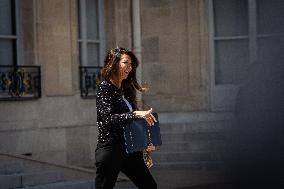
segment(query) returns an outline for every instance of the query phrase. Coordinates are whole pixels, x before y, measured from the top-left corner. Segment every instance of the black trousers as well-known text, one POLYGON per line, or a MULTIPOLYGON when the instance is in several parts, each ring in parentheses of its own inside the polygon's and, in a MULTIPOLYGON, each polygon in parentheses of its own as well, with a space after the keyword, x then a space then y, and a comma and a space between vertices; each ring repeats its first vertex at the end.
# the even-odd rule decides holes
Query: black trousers
POLYGON ((143 152, 138 152, 127 154, 124 147, 120 145, 104 146, 98 146, 95 153, 96 163, 96 176, 95 185, 96 189, 113 189, 117 179, 119 172, 121 171, 140 189, 157 189, 157 185, 149 170, 146 166, 143 159, 143 152))

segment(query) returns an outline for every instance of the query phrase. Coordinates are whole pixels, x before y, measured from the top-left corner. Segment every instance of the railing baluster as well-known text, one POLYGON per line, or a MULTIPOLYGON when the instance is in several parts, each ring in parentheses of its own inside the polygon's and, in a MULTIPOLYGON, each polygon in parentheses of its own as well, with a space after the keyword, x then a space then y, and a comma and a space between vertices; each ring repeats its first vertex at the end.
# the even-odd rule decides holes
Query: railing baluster
POLYGON ((81 97, 84 98, 95 98, 96 96, 96 92, 98 83, 101 81, 101 76, 100 71, 102 67, 84 66, 80 66, 80 81, 81 97))
MULTIPOLYGON (((7 100, 21 100, 36 99, 41 98, 41 75, 40 66, 20 66, 4 65, 0 65, 0 101, 7 100)), ((82 98, 95 98, 96 96, 97 85, 101 80, 101 72, 100 74, 101 67, 84 66, 80 66, 80 84, 81 94, 82 98)))
POLYGON ((40 83, 41 79, 40 72, 40 66, 22 66, 4 65, 0 65, 0 100, 18 100, 37 99, 41 97, 41 87, 40 83))

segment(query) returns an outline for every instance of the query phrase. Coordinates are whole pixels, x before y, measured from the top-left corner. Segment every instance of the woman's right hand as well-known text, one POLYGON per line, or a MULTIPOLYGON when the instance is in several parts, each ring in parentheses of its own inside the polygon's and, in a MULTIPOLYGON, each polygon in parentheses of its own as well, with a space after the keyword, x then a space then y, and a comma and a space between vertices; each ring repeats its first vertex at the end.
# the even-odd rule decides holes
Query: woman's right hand
POLYGON ((147 111, 135 111, 133 112, 137 118, 144 118, 149 125, 152 126, 153 126, 156 121, 157 123, 157 121, 153 114, 152 113, 152 108, 151 108, 147 111))
POLYGON ((151 142, 147 147, 146 151, 149 153, 151 153, 155 151, 156 149, 156 148, 151 142))

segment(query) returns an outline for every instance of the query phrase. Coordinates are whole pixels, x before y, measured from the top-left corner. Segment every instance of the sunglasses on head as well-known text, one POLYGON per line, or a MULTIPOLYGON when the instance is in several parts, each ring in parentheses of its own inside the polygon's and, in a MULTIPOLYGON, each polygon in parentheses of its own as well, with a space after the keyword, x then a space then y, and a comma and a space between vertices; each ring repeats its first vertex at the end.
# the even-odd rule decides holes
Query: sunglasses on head
POLYGON ((110 51, 112 55, 113 54, 115 56, 120 58, 122 54, 126 54, 124 53, 130 52, 126 49, 122 48, 119 47, 115 47, 117 48, 113 49, 110 51))

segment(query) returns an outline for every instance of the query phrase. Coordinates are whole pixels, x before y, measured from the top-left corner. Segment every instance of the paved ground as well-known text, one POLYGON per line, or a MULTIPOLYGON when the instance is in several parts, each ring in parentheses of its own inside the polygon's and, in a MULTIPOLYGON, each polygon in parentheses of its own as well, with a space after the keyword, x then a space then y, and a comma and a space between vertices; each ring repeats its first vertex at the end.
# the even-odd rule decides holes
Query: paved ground
MULTIPOLYGON (((158 189, 255 189, 253 188, 262 189, 277 189, 284 188, 284 180, 282 181, 265 178, 257 178, 253 177, 248 178, 248 182, 244 183, 229 182, 229 173, 215 174, 218 172, 207 170, 200 171, 180 170, 173 170, 159 169, 151 168, 152 175, 153 175, 158 185, 158 189), (253 182, 250 178, 254 178, 253 182)), ((136 188, 125 176, 121 174, 117 183, 116 186, 117 189, 134 189, 136 188)))
MULTIPOLYGON (((152 174, 156 181, 159 189, 185 189, 189 188, 196 189, 212 189, 219 188, 220 184, 217 187, 216 182, 220 183, 224 182, 224 178, 222 178, 222 176, 216 174, 215 175, 216 171, 213 172, 208 170, 200 171, 179 170, 175 170, 159 169, 151 168, 151 170, 152 174)), ((127 178, 127 177, 122 174, 121 174, 119 178, 119 180, 116 185, 117 188, 126 189, 135 188, 135 187, 127 178)), ((226 186, 230 186, 227 183, 226 186)))
MULTIPOLYGON (((284 188, 284 178, 283 169, 277 172, 275 168, 269 171, 262 166, 258 169, 253 170, 255 171, 248 172, 249 169, 245 169, 240 172, 236 170, 231 169, 223 170, 217 169, 213 170, 203 169, 194 170, 185 168, 178 169, 174 169, 158 168, 154 166, 150 170, 157 183, 159 189, 255 189, 253 188, 262 189, 280 189, 284 188), (240 179, 245 179, 246 181, 240 182, 240 179), (266 174, 257 174, 259 171, 266 174), (233 183, 232 179, 236 180, 233 183)), ((135 185, 124 175, 121 173, 114 189, 136 189, 135 185)))

